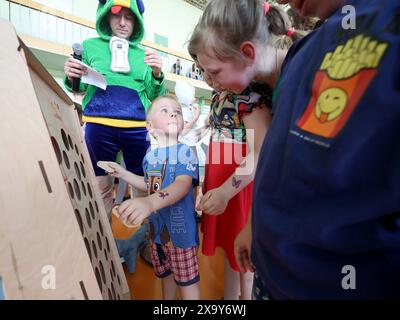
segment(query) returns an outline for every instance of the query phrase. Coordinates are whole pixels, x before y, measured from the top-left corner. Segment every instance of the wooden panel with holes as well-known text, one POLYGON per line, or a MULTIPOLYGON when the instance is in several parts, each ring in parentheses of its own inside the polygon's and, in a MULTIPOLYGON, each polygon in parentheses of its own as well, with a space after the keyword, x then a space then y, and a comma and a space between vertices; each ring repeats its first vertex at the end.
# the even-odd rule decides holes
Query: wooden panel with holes
POLYGON ((0 20, 1 35, 0 66, 2 70, 0 90, 2 116, 0 120, 0 144, 2 148, 0 155, 0 176, 3 182, 0 186, 0 269, 8 299, 129 299, 130 295, 110 226, 95 179, 88 152, 84 140, 78 117, 73 103, 22 42, 18 39, 12 26, 6 20, 0 20))

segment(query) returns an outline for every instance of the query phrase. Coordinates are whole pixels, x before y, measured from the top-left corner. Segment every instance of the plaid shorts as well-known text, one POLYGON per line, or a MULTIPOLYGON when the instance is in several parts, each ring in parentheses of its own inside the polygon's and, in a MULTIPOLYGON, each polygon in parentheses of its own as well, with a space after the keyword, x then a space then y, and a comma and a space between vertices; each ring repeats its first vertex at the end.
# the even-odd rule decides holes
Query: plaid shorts
POLYGON ((198 246, 186 248, 176 248, 172 246, 163 245, 152 242, 151 245, 151 255, 154 271, 157 277, 164 278, 172 274, 176 283, 180 286, 188 286, 198 282, 200 279, 199 275, 198 256, 197 254, 198 250, 198 246))

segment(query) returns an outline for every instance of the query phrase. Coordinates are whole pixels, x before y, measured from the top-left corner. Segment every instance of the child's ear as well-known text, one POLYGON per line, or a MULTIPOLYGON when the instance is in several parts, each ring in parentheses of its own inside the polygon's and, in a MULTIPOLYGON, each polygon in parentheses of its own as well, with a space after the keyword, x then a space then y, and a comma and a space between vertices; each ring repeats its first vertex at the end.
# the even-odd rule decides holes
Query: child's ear
POLYGON ((255 59, 256 53, 255 46, 252 42, 248 41, 246 41, 242 43, 240 47, 240 51, 246 59, 247 60, 251 62, 253 62, 255 59))
POLYGON ((146 128, 148 132, 149 130, 150 134, 152 130, 153 130, 151 121, 149 119, 146 123, 146 128))
POLYGON ((149 133, 155 138, 156 138, 154 132, 155 134, 154 129, 155 128, 153 128, 151 120, 148 120, 146 123, 146 128, 149 133))

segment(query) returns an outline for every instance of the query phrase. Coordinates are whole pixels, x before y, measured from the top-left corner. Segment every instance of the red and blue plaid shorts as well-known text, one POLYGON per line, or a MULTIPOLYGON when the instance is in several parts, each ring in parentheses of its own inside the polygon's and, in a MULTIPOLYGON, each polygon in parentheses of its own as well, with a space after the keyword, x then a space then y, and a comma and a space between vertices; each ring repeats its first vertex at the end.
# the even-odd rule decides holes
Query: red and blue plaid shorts
POLYGON ((198 246, 195 246, 187 248, 177 248, 170 245, 164 245, 153 242, 151 244, 151 256, 154 270, 157 277, 162 278, 166 277, 172 274, 176 283, 180 286, 188 286, 197 282, 200 280, 199 274, 198 257, 197 253, 198 251, 198 246))

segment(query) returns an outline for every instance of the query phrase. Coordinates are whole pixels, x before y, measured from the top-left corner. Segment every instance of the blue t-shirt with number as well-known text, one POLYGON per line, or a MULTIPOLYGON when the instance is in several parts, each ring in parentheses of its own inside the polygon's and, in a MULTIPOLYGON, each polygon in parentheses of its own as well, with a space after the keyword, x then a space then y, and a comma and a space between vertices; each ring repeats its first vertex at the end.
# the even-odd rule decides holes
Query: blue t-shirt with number
MULTIPOLYGON (((143 163, 143 167, 145 174, 145 182, 152 184, 153 191, 159 191, 164 189, 175 181, 178 176, 185 175, 192 177, 194 181, 198 179, 198 160, 195 154, 189 146, 182 144, 178 144, 173 146, 155 149, 146 154, 143 163), (161 180, 161 187, 159 184, 161 180)), ((160 237, 162 231, 166 226, 170 238, 174 247, 185 248, 197 246, 199 242, 195 207, 195 203, 192 186, 187 194, 180 200, 176 203, 168 207, 159 210, 150 216, 150 221, 154 227, 156 243, 162 243, 160 237)), ((163 192, 159 192, 160 196, 168 196, 163 192)))
POLYGON ((252 227, 253 234, 252 260, 271 297, 277 299, 351 299, 400 298, 400 25, 400 1, 386 0, 357 0, 347 2, 355 9, 340 7, 320 28, 301 40, 291 48, 284 63, 273 109, 273 119, 261 151, 254 183, 252 227), (356 29, 344 29, 351 11, 356 13, 356 29))

